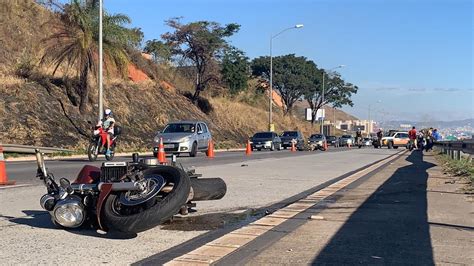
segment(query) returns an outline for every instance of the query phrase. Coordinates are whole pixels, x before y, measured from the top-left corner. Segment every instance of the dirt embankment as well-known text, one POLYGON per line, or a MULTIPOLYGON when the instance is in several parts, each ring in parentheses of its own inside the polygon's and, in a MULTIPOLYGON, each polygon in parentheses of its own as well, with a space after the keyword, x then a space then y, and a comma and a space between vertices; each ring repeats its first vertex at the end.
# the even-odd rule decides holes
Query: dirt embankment
MULTIPOLYGON (((77 105, 77 96, 74 92, 77 85, 76 77, 69 72, 69 77, 63 76, 65 72, 60 69, 55 77, 51 76, 52 71, 46 66, 38 64, 42 54, 42 39, 50 33, 46 22, 55 18, 51 12, 30 0, 0 1, 0 143, 8 143, 85 149, 88 139, 77 131, 90 133, 90 126, 87 121, 97 122, 97 88, 95 79, 89 78, 91 90, 88 101, 88 107, 85 113, 79 113, 77 105)), ((192 89, 193 83, 192 79, 169 67, 156 65, 142 57, 138 51, 130 51, 135 77, 141 76, 138 83, 107 75, 104 91, 105 107, 112 109, 116 119, 124 130, 120 145, 120 150, 149 149, 155 132, 162 129, 167 122, 177 120, 203 120, 209 124, 218 148, 243 146, 247 138, 257 131, 267 130, 268 119, 268 98, 257 91, 255 82, 251 82, 249 90, 236 97, 224 97, 225 93, 215 93, 216 88, 203 95, 208 98, 214 110, 206 115, 179 92, 192 89)), ((274 108, 274 120, 277 131, 300 129, 307 135, 317 130, 297 117, 283 117, 280 108, 274 108)))

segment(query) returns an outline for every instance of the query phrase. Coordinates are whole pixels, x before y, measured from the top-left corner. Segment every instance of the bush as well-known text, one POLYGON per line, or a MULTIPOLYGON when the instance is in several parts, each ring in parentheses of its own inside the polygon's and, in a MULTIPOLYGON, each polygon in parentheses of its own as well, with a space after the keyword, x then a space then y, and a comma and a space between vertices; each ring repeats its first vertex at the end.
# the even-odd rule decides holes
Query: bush
MULTIPOLYGON (((208 99, 199 96, 197 100, 196 104, 199 109, 206 114, 210 114, 214 109, 208 99)), ((182 95, 189 99, 191 101, 192 101, 193 95, 191 92, 187 91, 185 92, 183 92, 182 95)))
POLYGON ((22 78, 28 78, 32 76, 33 75, 36 68, 36 64, 34 59, 30 56, 25 53, 18 59, 18 60, 15 66, 15 75, 16 75, 22 78))

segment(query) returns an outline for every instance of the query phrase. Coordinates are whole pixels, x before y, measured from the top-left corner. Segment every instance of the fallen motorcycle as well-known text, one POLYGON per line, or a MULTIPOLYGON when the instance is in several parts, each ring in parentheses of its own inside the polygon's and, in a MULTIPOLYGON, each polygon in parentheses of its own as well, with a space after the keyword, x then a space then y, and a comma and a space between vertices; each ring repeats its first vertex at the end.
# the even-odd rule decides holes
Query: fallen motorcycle
POLYGON ((88 165, 83 167, 74 182, 70 183, 69 179, 61 178, 57 184, 53 174, 47 171, 42 154, 37 149, 36 154, 38 168, 37 175, 44 183, 47 189, 47 194, 43 195, 40 200, 41 207, 50 213, 53 223, 60 227, 67 228, 90 227, 110 231, 116 231, 136 233, 150 229, 168 220, 178 213, 186 215, 190 209, 196 206, 194 201, 222 199, 226 192, 226 183, 220 178, 202 178, 193 171, 186 171, 174 165, 159 165, 156 159, 139 159, 138 153, 132 156, 132 162, 104 162, 100 168, 88 165))

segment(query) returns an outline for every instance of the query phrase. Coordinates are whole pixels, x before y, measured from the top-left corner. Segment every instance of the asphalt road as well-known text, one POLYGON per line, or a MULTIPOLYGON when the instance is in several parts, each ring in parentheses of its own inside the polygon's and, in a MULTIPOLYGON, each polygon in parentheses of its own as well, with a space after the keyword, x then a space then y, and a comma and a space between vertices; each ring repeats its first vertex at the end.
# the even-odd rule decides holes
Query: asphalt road
MULTIPOLYGON (((288 150, 280 151, 254 151, 251 156, 246 156, 244 151, 215 152, 215 158, 211 159, 207 158, 204 153, 199 153, 198 156, 193 158, 186 155, 179 156, 176 161, 186 167, 195 168, 209 166, 251 161, 272 158, 280 158, 302 156, 320 153, 325 153, 320 151, 305 151, 291 152, 288 150)), ((46 165, 50 173, 53 173, 56 178, 66 177, 72 181, 76 176, 84 165, 92 165, 100 167, 103 162, 107 162, 102 155, 96 162, 90 162, 86 159, 72 159, 52 160, 46 161, 46 165)), ((35 161, 23 161, 21 162, 7 162, 7 174, 10 180, 14 180, 19 184, 41 184, 41 181, 35 178, 37 166, 35 161)), ((131 156, 126 157, 117 157, 112 161, 131 161, 131 156)), ((326 153, 331 152, 339 152, 347 150, 347 148, 331 148, 326 153)))
MULTIPOLYGON (((38 185, 0 189, 0 240, 0 250, 4 250, 1 258, 9 264, 72 264, 107 263, 115 265, 127 265, 152 258, 163 257, 167 250, 210 237, 206 233, 219 233, 250 222, 261 216, 264 210, 273 210, 289 204, 309 190, 314 191, 356 169, 363 169, 377 161, 395 154, 397 150, 367 148, 367 149, 336 150, 332 148, 330 152, 256 152, 248 159, 240 152, 218 153, 215 159, 209 160, 201 156, 197 158, 180 158, 183 163, 196 166, 198 172, 205 177, 222 177, 227 185, 227 192, 224 198, 214 201, 197 201, 196 212, 185 216, 176 216, 172 221, 135 235, 126 235, 102 232, 87 228, 82 228, 75 230, 66 230, 55 228, 50 219, 50 214, 39 207, 39 199, 45 192, 45 188, 38 185), (131 252, 129 247, 141 247, 131 252), (86 257, 76 256, 87 253, 86 257)), ((12 179, 18 179, 22 182, 34 182, 35 162, 22 162, 20 163, 6 163, 12 179)), ((86 161, 48 161, 49 168, 59 177, 61 173, 76 173, 86 161)))

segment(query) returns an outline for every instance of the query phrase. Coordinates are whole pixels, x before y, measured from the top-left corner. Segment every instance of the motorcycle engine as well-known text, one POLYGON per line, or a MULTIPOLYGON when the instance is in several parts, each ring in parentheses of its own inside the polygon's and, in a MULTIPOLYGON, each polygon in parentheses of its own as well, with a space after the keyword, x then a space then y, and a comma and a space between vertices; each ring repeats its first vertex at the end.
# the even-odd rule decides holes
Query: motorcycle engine
POLYGON ((107 182, 105 183, 121 181, 120 180, 127 174, 128 167, 126 162, 104 162, 101 167, 101 173, 100 178, 101 182, 107 182))

